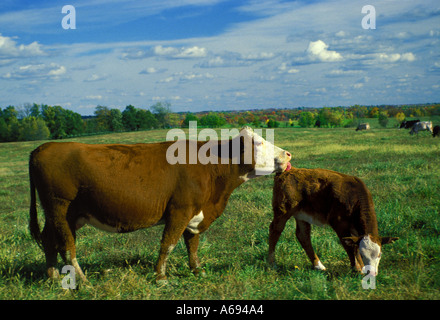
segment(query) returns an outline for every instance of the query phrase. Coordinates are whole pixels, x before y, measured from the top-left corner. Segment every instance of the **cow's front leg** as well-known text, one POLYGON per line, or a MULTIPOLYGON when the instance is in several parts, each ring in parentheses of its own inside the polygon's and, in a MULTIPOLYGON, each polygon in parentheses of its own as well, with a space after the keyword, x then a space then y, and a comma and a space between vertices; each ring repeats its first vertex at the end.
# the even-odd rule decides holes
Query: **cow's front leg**
POLYGON ((199 242, 199 234, 194 234, 189 231, 190 230, 185 230, 184 234, 184 238, 188 253, 189 259, 189 265, 192 272, 196 275, 204 276, 206 275, 205 271, 200 267, 199 257, 198 259, 197 253, 199 242))
POLYGON ((188 223, 189 219, 175 219, 175 217, 183 217, 177 213, 170 214, 163 233, 158 261, 156 267, 156 283, 161 284, 167 283, 166 270, 166 265, 169 254, 171 253, 177 243, 179 239, 182 235, 188 223))

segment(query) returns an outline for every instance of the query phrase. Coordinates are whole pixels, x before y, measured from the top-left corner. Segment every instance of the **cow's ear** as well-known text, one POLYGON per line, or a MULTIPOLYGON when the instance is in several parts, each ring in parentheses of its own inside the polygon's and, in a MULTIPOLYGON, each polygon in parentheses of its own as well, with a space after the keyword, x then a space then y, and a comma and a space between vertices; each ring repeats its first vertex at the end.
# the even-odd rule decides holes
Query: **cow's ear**
POLYGON ((381 243, 382 245, 389 244, 390 244, 399 239, 398 237, 382 237, 381 239, 381 243))
POLYGON ((352 236, 350 237, 343 237, 342 240, 345 244, 349 246, 353 246, 358 245, 359 240, 360 242, 361 237, 352 236))

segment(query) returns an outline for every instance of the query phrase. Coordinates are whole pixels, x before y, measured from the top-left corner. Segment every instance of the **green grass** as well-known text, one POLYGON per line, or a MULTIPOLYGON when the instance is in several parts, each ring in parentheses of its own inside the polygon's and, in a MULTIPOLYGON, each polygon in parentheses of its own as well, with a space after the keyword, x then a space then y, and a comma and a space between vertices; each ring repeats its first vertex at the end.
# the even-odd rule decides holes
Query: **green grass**
MULTIPOLYGON (((334 232, 329 228, 312 227, 312 239, 315 249, 329 271, 317 272, 311 269, 308 259, 295 237, 295 222, 290 220, 279 241, 276 252, 278 269, 272 270, 266 266, 268 229, 272 218, 271 206, 273 175, 249 181, 235 190, 223 215, 201 236, 199 256, 207 274, 206 278, 197 278, 189 272, 185 245, 181 239, 170 257, 168 265, 169 286, 155 285, 154 266, 157 258, 163 225, 127 234, 110 234, 86 226, 79 231, 77 240, 78 260, 93 286, 71 291, 62 289, 60 283, 48 281, 46 277, 44 255, 30 236, 28 229, 29 188, 27 166, 29 153, 42 142, 0 143, 0 299, 428 299, 440 299, 440 141, 423 132, 417 137, 410 136, 407 130, 373 128, 369 131, 355 132, 353 128, 321 129, 280 128, 275 130, 275 144, 293 153, 293 166, 312 168, 325 168, 355 175, 363 179, 373 194, 381 235, 401 237, 393 244, 385 247, 375 290, 363 290, 361 284, 362 276, 351 273, 348 259, 334 232)), ((146 132, 127 133, 68 139, 89 143, 129 143, 163 141, 166 136, 166 129, 146 132)), ((43 214, 39 207, 41 222, 43 214)))

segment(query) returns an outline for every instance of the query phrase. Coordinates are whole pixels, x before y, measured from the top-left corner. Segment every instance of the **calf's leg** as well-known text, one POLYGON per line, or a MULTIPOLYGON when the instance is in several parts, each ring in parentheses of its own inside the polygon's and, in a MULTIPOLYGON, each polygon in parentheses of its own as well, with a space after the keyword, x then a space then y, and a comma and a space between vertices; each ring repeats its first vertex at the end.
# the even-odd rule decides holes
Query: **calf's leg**
POLYGON ((321 262, 314 250, 311 243, 311 225, 307 222, 296 219, 296 236, 307 255, 312 264, 314 269, 323 271, 327 269, 325 267, 321 262))
POLYGON ((270 266, 275 267, 275 248, 280 237, 290 216, 286 215, 275 215, 274 219, 271 224, 269 230, 269 243, 268 262, 270 266))

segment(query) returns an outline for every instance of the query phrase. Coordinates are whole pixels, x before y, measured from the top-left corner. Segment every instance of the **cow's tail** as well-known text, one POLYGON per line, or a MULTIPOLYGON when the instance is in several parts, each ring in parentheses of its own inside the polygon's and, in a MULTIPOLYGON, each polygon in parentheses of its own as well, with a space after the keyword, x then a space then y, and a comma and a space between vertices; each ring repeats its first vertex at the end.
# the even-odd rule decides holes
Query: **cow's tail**
POLYGON ((32 154, 31 157, 29 164, 30 191, 30 195, 31 199, 30 204, 30 213, 29 228, 31 236, 32 236, 40 247, 42 247, 41 233, 38 221, 36 197, 36 190, 33 178, 32 165, 32 154))

